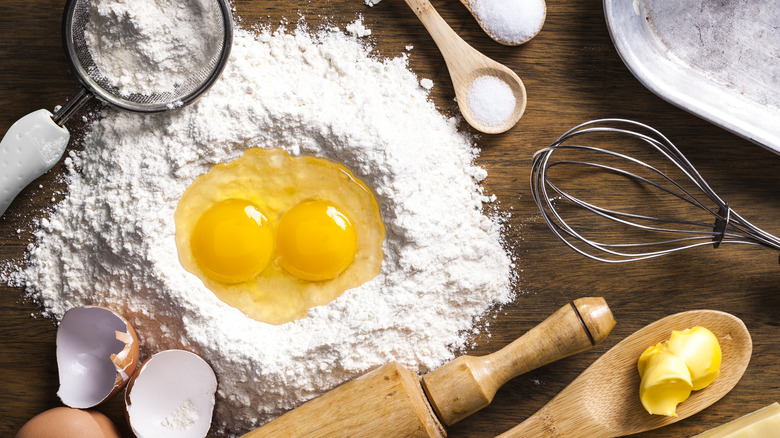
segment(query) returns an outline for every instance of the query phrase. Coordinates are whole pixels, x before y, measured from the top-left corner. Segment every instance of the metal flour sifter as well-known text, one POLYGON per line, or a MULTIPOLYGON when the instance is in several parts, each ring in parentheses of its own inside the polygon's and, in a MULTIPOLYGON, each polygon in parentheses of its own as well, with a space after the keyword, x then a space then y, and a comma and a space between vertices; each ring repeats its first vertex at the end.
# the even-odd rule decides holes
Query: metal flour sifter
POLYGON ((35 111, 21 118, 10 127, 0 143, 0 217, 24 187, 53 167, 63 155, 71 135, 63 125, 80 108, 93 97, 115 107, 136 112, 160 112, 175 109, 189 104, 211 87, 223 70, 228 59, 233 37, 233 26, 230 8, 225 0, 213 0, 217 6, 218 26, 213 32, 221 37, 215 52, 206 54, 209 62, 172 90, 153 94, 123 93, 99 71, 88 49, 84 33, 90 18, 91 0, 68 0, 65 7, 63 22, 63 42, 70 65, 81 84, 80 90, 63 106, 53 114, 45 109, 35 111))

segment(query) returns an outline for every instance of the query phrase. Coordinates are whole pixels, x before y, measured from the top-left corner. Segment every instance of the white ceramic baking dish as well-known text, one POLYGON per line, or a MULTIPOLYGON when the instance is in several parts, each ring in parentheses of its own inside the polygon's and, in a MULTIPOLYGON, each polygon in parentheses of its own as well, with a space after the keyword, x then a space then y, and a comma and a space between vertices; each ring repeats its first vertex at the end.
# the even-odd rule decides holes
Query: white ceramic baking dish
POLYGON ((780 3, 776 0, 727 1, 704 0, 604 0, 604 10, 611 37, 623 61, 640 82, 657 95, 674 105, 780 154, 780 3))

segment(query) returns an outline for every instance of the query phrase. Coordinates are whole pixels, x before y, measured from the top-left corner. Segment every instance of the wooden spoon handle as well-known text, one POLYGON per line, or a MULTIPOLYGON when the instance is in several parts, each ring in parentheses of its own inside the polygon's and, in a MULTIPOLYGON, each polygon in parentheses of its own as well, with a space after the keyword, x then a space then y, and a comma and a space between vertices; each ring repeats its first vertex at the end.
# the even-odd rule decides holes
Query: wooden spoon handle
POLYGON ((462 356, 423 376, 423 386, 434 409, 444 424, 450 425, 487 406, 492 400, 497 390, 509 380, 525 372, 587 349, 603 340, 611 330, 615 323, 612 313, 603 298, 581 298, 564 306, 538 325, 513 342, 497 352, 482 357, 462 356))
POLYGON ((544 408, 521 423, 515 426, 511 429, 495 437, 498 438, 513 438, 534 437, 539 438, 560 436, 554 426, 545 424, 545 418, 550 418, 545 416, 544 408))
POLYGON ((482 55, 465 42, 444 20, 438 13, 428 0, 405 0, 405 1, 422 23, 429 33, 442 54, 451 73, 458 71, 466 71, 470 70, 468 62, 475 56, 481 57, 482 55))
POLYGON ((570 405, 554 407, 550 409, 546 406, 524 421, 507 431, 496 436, 496 438, 525 438, 529 437, 540 438, 613 438, 621 435, 598 423, 590 421, 587 415, 583 415, 576 410, 582 410, 582 400, 578 399, 570 405))

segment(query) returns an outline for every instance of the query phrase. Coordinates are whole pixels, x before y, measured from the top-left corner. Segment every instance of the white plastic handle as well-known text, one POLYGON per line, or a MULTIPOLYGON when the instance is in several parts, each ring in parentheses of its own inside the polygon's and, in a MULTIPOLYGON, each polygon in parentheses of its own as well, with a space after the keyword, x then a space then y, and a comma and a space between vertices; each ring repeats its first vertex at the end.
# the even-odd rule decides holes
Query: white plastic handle
POLYGON ((67 129, 56 124, 52 119, 52 114, 45 109, 41 109, 25 116, 13 124, 7 132, 0 143, 0 217, 4 213, 14 199, 24 187, 53 167, 59 160, 65 151, 70 135, 67 129))

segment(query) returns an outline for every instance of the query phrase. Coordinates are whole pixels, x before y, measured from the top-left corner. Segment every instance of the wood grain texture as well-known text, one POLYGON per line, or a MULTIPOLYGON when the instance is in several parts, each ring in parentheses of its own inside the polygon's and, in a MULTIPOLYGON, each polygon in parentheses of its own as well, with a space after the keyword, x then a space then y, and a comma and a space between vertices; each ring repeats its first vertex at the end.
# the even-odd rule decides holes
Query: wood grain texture
MULTIPOLYGON (((736 211, 767 231, 780 235, 780 157, 668 104, 641 86, 621 61, 610 40, 600 2, 591 0, 548 2, 545 27, 533 40, 520 47, 504 47, 487 37, 459 0, 434 0, 433 5, 456 32, 481 52, 513 69, 524 81, 528 95, 527 111, 516 127, 502 135, 478 137, 477 144, 483 149, 477 162, 489 171, 483 189, 497 197, 496 209, 509 214, 505 236, 517 264, 516 300, 485 318, 490 327, 474 336, 475 348, 467 353, 483 356, 508 344, 570 300, 582 296, 605 296, 618 322, 609 337, 599 346, 513 379, 499 390, 491 406, 449 428, 449 437, 492 437, 509 429, 534 414, 611 346, 645 325, 673 313, 697 308, 727 311, 743 319, 754 341, 753 357, 743 379, 728 395, 699 414, 658 430, 637 435, 644 438, 694 435, 780 400, 780 306, 778 253, 764 249, 744 247, 705 248, 639 263, 608 266, 582 258, 556 240, 540 217, 527 188, 532 154, 575 125, 598 117, 628 117, 654 126, 676 143, 709 183, 736 211)), ((59 37, 63 0, 2 0, 0 12, 0 133, 29 111, 61 105, 78 87, 68 70, 59 37)), ((431 99, 444 114, 457 114, 453 90, 440 52, 410 9, 401 0, 385 0, 370 9, 359 0, 235 0, 236 13, 246 25, 296 23, 300 14, 314 27, 328 22, 342 27, 362 13, 377 54, 391 58, 405 53, 410 44, 409 65, 420 77, 434 80, 431 99)), ((11 436, 29 417, 58 404, 53 321, 39 317, 39 307, 25 298, 22 288, 0 286, 0 436, 11 436)), ((0 220, 0 270, 23 259, 26 245, 31 242, 35 219, 45 217, 65 188, 62 165, 57 166, 25 190, 0 220)), ((118 397, 101 408, 128 433, 118 397)), ((67 124, 75 139, 70 147, 77 150, 84 123, 76 118, 67 124)))
POLYGON ((442 438, 447 435, 425 399, 417 374, 396 363, 390 363, 349 382, 319 397, 314 399, 245 435, 241 438, 303 437, 311 438, 324 437, 375 437, 378 431, 384 431, 384 435, 390 438, 442 438))

